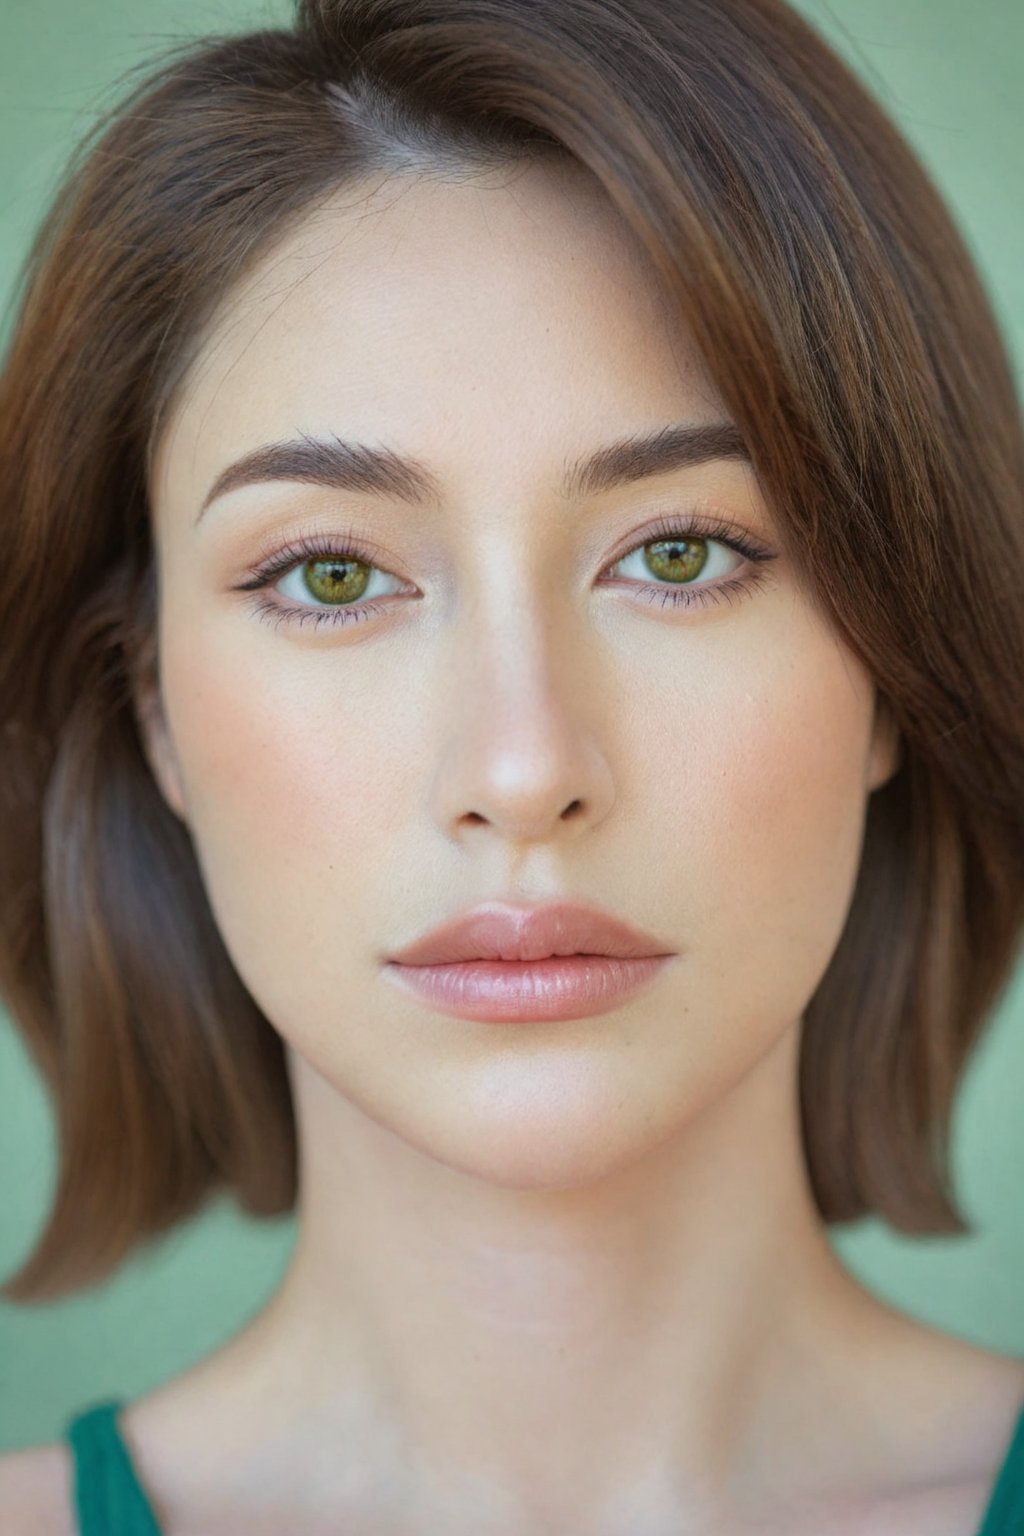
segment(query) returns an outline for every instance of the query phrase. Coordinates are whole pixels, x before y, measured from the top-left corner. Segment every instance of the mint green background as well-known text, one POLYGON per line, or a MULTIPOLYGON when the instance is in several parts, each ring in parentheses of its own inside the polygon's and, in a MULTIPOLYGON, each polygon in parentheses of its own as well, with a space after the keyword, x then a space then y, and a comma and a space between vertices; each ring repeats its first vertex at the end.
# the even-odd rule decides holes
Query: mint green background
MULTIPOLYGON (((256 1224, 223 1200, 96 1289, 72 1300, 29 1308, 0 1305, 0 1449, 57 1438, 67 1414, 106 1395, 137 1396, 211 1351, 263 1303, 283 1273, 295 1231, 292 1218, 256 1224)), ((991 291, 1020 378, 1024 349, 1024 218, 1021 207, 1021 80, 1024 75, 1024 7, 1019 0, 992 0, 968 6, 956 0, 802 0, 801 6, 868 82, 917 148, 953 207, 991 291)), ((964 1080, 954 1123, 954 1170, 963 1207, 980 1235, 964 1239, 900 1237, 875 1220, 832 1234, 837 1250, 871 1288, 922 1319, 984 1346, 1024 1356, 1024 1117, 1020 1112, 1024 1064, 1024 962, 964 1080)), ((288 21, 288 5, 222 0, 0 0, 0 299, 7 320, 14 273, 71 144, 115 97, 121 72, 174 36, 246 29, 288 21)), ((0 1270, 8 1275, 29 1249, 48 1202, 55 1166, 48 1102, 9 1020, 0 1014, 0 1270)))

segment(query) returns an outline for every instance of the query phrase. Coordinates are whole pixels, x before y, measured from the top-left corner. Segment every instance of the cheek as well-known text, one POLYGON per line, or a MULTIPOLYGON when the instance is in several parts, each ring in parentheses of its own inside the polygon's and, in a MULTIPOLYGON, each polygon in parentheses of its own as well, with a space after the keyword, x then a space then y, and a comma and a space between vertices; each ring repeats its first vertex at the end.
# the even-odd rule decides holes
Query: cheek
POLYGON ((712 976, 736 988, 736 998, 777 1018, 797 1017, 813 993, 842 933, 860 860, 867 792, 865 775, 874 697, 869 680, 828 636, 809 631, 799 649, 769 648, 766 664, 732 671, 736 684, 717 687, 712 723, 685 750, 689 765, 677 780, 685 795, 678 813, 688 829, 678 876, 696 920, 699 948, 712 976))
MULTIPOLYGON (((368 919, 366 879, 388 855, 387 829, 408 792, 396 778, 405 756, 396 746, 401 733, 386 702, 375 708, 366 702, 387 696, 369 684, 363 668, 358 691, 346 691, 344 667, 327 650, 298 659, 286 644, 262 645, 169 629, 162 672, 165 707, 186 793, 189 821, 210 902, 229 953, 254 993, 280 984, 283 954, 293 978, 298 966, 326 967, 334 984, 368 919)), ((367 931, 366 946, 373 947, 381 935, 367 931)))

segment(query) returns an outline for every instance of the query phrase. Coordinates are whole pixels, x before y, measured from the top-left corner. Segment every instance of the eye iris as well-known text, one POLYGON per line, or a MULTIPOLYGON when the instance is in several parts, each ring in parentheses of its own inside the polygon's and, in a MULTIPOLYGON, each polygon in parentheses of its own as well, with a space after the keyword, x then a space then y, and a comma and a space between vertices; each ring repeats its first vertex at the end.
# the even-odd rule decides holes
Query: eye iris
POLYGON ((360 598, 368 583, 370 567, 366 563, 350 559, 335 558, 305 562, 303 580, 307 589, 317 601, 343 603, 360 598))
POLYGON ((645 547, 654 553, 645 557, 646 562, 653 575, 672 580, 685 580, 699 574, 707 559, 707 541, 699 539, 688 540, 676 538, 655 542, 645 547))

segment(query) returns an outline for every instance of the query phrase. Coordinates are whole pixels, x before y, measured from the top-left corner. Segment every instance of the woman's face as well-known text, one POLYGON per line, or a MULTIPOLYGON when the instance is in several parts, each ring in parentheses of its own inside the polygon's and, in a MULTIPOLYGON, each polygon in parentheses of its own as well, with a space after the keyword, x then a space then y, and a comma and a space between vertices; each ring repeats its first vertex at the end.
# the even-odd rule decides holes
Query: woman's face
POLYGON ((599 489, 565 491, 566 466, 632 434, 728 419, 687 338, 663 308, 641 253, 601 196, 576 168, 539 167, 460 183, 398 177, 339 196, 274 250, 215 321, 157 448, 151 490, 160 572, 160 678, 163 715, 147 741, 163 793, 191 831, 215 918, 240 977, 287 1045, 344 1099, 429 1156, 508 1185, 568 1184, 634 1158, 728 1092, 799 1019, 841 936, 858 866, 867 795, 895 769, 897 747, 868 676, 801 589, 747 461, 719 458, 599 489), (636 997, 598 1016, 505 1027, 448 1016, 393 985, 384 960, 425 930, 486 899, 533 903, 582 898, 652 932, 674 956, 636 997), (237 485, 200 510, 215 480, 242 455, 304 435, 360 442, 414 459, 432 483, 416 497, 282 478, 237 485), (668 600, 686 581, 658 562, 659 520, 682 528, 703 514, 770 559, 756 560, 711 540, 686 605, 668 600), (249 591, 255 565, 310 535, 364 551, 345 602, 314 555, 249 591))

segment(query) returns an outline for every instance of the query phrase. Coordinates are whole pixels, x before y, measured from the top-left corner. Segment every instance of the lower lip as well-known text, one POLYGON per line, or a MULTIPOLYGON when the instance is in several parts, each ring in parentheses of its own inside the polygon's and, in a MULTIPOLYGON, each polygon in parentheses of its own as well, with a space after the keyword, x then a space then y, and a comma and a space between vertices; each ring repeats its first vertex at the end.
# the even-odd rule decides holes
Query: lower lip
POLYGON ((647 985, 672 955, 630 958, 595 955, 574 955, 534 961, 471 961, 434 965, 406 965, 388 961, 384 970, 434 1009, 456 1017, 499 1023, 558 1021, 600 1014, 614 1009, 647 985))

